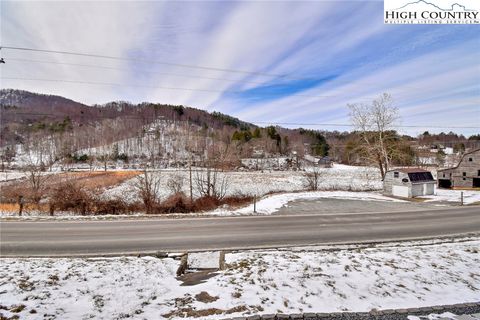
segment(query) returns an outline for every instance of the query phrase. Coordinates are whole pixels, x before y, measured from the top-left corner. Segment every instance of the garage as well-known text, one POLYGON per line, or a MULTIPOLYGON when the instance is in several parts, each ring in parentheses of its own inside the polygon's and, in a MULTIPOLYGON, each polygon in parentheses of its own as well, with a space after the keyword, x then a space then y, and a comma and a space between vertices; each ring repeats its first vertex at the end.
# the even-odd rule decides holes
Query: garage
POLYGON ((409 197, 409 188, 406 186, 393 186, 392 189, 392 194, 393 196, 402 197, 409 197))
POLYGON ((451 180, 447 179, 438 179, 438 186, 441 188, 450 188, 452 187, 452 183, 451 180))
POLYGON ((475 188, 480 188, 480 178, 473 178, 473 185, 471 185, 475 188))
POLYGON ((436 181, 433 177, 430 171, 419 168, 401 168, 387 171, 383 180, 384 190, 384 194, 399 197, 408 198, 434 194, 435 190, 436 181))

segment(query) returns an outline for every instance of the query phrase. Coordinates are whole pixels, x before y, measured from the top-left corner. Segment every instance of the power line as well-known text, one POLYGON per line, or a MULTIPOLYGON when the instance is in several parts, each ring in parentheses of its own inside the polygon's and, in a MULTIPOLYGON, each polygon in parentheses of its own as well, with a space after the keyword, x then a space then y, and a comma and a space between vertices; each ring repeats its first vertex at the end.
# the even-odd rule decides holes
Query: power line
MULTIPOLYGON (((281 125, 285 125, 308 126, 326 126, 349 127, 354 127, 354 124, 328 123, 308 123, 286 122, 276 122, 258 121, 254 121, 253 124, 260 124, 281 125)), ((398 125, 393 127, 406 128, 425 128, 448 129, 480 129, 480 127, 462 126, 435 126, 421 125, 423 126, 415 125, 398 125)))
MULTIPOLYGON (((236 79, 223 78, 203 76, 194 75, 190 75, 175 73, 168 73, 143 70, 141 72, 149 74, 169 76, 187 78, 194 78, 212 80, 223 81, 246 84, 250 84, 265 85, 265 82, 236 79)), ((15 61, 37 63, 41 63, 59 65, 75 66, 79 67, 92 68, 120 71, 125 71, 127 72, 132 70, 125 68, 120 68, 104 66, 88 64, 83 64, 64 62, 53 61, 39 60, 25 59, 19 58, 8 58, 9 61, 15 61)), ((371 87, 372 83, 368 83, 360 84, 342 83, 338 85, 344 86, 347 85, 358 87, 371 87)), ((400 86, 411 91, 424 91, 424 89, 415 88, 404 85, 400 86)), ((307 81, 315 79, 312 77, 308 78, 298 79, 299 80, 307 81)), ((287 78, 283 78, 279 80, 289 79, 287 78)))
MULTIPOLYGON (((23 47, 3 46, 0 45, 0 49, 4 49, 35 52, 60 54, 77 56, 99 58, 123 61, 132 61, 165 65, 186 68, 224 72, 247 74, 281 79, 299 81, 307 81, 315 80, 318 78, 313 76, 304 78, 294 77, 284 74, 275 74, 256 71, 251 71, 214 67, 183 64, 147 59, 137 58, 127 58, 114 56, 95 54, 66 51, 53 50, 30 48, 23 47)), ((232 81, 233 82, 238 80, 198 76, 171 74, 166 73, 165 75, 202 78, 214 80, 232 81)), ((81 66, 88 67, 95 67, 92 65, 88 65, 41 61, 30 60, 33 62, 37 62, 50 63, 81 66)), ((405 85, 400 86, 410 90, 415 90, 422 91, 425 90, 405 85)), ((262 82, 244 81, 240 81, 245 83, 262 84, 262 82)), ((363 86, 370 86, 370 83, 364 83, 363 86)), ((107 69, 109 67, 94 66, 107 69)), ((359 86, 359 84, 349 84, 355 86, 359 86)), ((10 60, 22 60, 20 59, 9 59, 10 60)), ((343 85, 349 85, 348 84, 341 84, 343 85)), ((27 61, 29 60, 25 59, 23 60, 27 61)))
MULTIPOLYGON (((312 123, 290 122, 278 122, 256 121, 248 122, 247 120, 242 122, 256 124, 281 125, 285 125, 306 126, 323 126, 346 127, 354 127, 354 124, 338 123, 312 123)), ((398 125, 394 127, 403 128, 419 128, 442 129, 480 129, 480 127, 466 126, 438 126, 402 125, 398 125)), ((110 119, 120 117, 122 118, 141 119, 151 118, 150 117, 146 117, 131 115, 114 115, 110 116, 100 115, 95 115, 96 118, 110 119)), ((14 114, 24 115, 47 116, 57 116, 53 113, 44 113, 22 112, 11 112, 14 114)))
MULTIPOLYGON (((168 73, 151 71, 141 70, 145 73, 161 75, 178 77, 187 78, 194 78, 212 80, 246 83, 247 84, 253 84, 264 85, 266 82, 257 81, 253 81, 238 79, 233 79, 212 77, 193 75, 188 75, 176 73, 168 73)), ((119 68, 95 65, 89 64, 85 64, 65 62, 52 61, 40 60, 24 59, 14 58, 8 58, 9 61, 17 61, 38 63, 42 63, 73 66, 91 68, 95 68, 108 70, 127 71, 131 70, 124 68, 119 68)), ((378 85, 373 83, 363 83, 361 84, 357 83, 353 84, 349 82, 345 83, 339 83, 336 85, 348 85, 356 87, 366 87, 371 88, 372 85, 378 85)), ((316 79, 315 77, 295 78, 283 77, 279 80, 294 80, 311 81, 316 79)), ((400 86, 404 88, 410 90, 424 90, 424 88, 416 88, 411 86, 403 85, 400 86)), ((401 93, 406 91, 400 91, 396 91, 401 93)))
MULTIPOLYGON (((169 90, 184 91, 190 91, 223 93, 242 94, 246 93, 241 91, 225 90, 204 89, 184 88, 176 87, 156 86, 133 84, 125 84, 105 82, 100 82, 84 81, 76 80, 54 79, 28 78, 14 77, 1 77, 0 79, 11 80, 37 81, 50 82, 57 82, 79 84, 92 85, 96 85, 128 87, 149 88, 169 90)), ((305 97, 314 98, 324 98, 337 97, 341 95, 316 95, 294 94, 289 94, 288 97, 293 96, 305 97)), ((267 95, 274 96, 279 94, 271 91, 270 93, 262 93, 263 95, 267 95)))
MULTIPOLYGON (((77 66, 82 67, 103 69, 110 70, 127 71, 131 70, 124 68, 117 68, 104 66, 85 64, 81 64, 61 62, 40 60, 21 59, 15 58, 8 58, 9 61, 34 62, 32 63, 43 63, 60 65, 77 66)), ((235 79, 221 78, 201 76, 191 75, 187 75, 172 73, 154 72, 150 71, 142 70, 143 73, 179 77, 190 78, 194 78, 223 81, 256 84, 262 85, 265 82, 249 81, 244 81, 239 79, 235 79)))
POLYGON ((107 59, 125 61, 132 61, 165 65, 173 66, 178 67, 213 71, 222 72, 227 72, 262 76, 298 80, 305 80, 303 79, 293 78, 286 75, 278 74, 274 74, 262 72, 242 70, 232 69, 213 67, 183 64, 154 60, 138 58, 128 58, 113 56, 95 54, 85 53, 81 53, 66 51, 49 50, 45 49, 40 49, 21 47, 4 46, 0 46, 0 49, 4 49, 35 52, 50 53, 69 55, 86 57, 90 57, 107 59))

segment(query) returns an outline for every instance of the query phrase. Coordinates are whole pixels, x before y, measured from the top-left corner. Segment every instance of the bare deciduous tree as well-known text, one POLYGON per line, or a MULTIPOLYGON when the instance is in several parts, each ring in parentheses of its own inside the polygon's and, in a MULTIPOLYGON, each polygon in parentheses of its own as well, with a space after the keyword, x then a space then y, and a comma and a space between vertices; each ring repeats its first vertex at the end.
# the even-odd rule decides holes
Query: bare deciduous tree
POLYGON ((172 194, 176 194, 182 192, 183 187, 184 183, 184 178, 180 173, 176 173, 172 175, 167 182, 167 186, 170 191, 172 194))
POLYGON ((363 104, 349 104, 351 121, 356 129, 362 137, 362 144, 365 149, 365 154, 370 163, 377 165, 383 178, 386 172, 389 168, 393 153, 392 144, 396 134, 394 130, 395 123, 399 120, 398 109, 394 106, 392 97, 389 94, 385 93, 373 101, 371 105, 363 104))
POLYGON ((43 162, 41 157, 37 157, 37 155, 32 152, 29 152, 28 155, 27 165, 22 168, 27 178, 29 190, 28 199, 29 197, 34 204, 39 204, 42 199, 45 195, 47 183, 51 176, 50 174, 45 174, 44 172, 46 168, 43 162))
POLYGON ((137 177, 134 186, 138 193, 144 204, 146 213, 148 214, 152 213, 156 205, 159 202, 158 193, 160 186, 160 179, 154 175, 155 174, 144 169, 142 174, 137 177))
POLYGON ((319 185, 322 174, 322 172, 318 166, 313 166, 312 168, 308 168, 310 169, 304 173, 306 189, 314 191, 318 190, 319 185))
POLYGON ((205 197, 211 197, 218 200, 222 200, 226 195, 229 185, 227 176, 225 174, 221 174, 219 168, 219 164, 217 163, 213 164, 209 162, 204 170, 197 170, 195 180, 197 190, 200 196, 205 197))

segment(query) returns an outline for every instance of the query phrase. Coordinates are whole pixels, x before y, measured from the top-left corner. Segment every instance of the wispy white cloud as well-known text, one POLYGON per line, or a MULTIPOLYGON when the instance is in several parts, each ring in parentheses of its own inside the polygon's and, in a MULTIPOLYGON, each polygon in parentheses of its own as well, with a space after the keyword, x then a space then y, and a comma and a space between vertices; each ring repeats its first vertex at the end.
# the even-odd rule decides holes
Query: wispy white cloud
POLYGON ((111 100, 150 101, 187 105, 230 113, 249 121, 311 122, 348 122, 347 103, 366 102, 385 91, 393 94, 405 122, 417 125, 478 125, 480 121, 480 40, 477 26, 395 26, 382 24, 383 1, 255 2, 18 2, 2 1, 1 22, 1 44, 8 45, 91 53, 235 70, 249 70, 288 76, 279 78, 243 73, 130 61, 124 61, 1 50, 8 63, 1 66, 2 76, 108 82, 124 84, 120 87, 8 80, 2 80, 2 87, 15 87, 33 91, 63 95, 87 103, 99 103, 111 100), (15 58, 107 66, 119 70, 15 61, 15 58), (174 87, 195 89, 191 91, 170 90, 154 87, 174 87), (234 81, 221 81, 207 78, 226 78, 234 81), (133 83, 141 87, 129 87, 133 83))

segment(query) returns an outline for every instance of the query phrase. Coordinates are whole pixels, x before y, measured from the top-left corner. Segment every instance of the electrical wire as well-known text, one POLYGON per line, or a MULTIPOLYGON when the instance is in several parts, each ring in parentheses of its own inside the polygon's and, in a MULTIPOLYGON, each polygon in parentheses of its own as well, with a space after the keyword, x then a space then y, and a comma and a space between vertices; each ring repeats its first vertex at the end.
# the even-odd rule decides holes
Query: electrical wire
MULTIPOLYGON (((240 91, 226 90, 204 89, 185 88, 177 87, 157 86, 134 84, 125 84, 105 82, 79 81, 81 80, 52 79, 36 78, 8 77, 1 77, 0 79, 11 80, 35 81, 50 82, 55 82, 68 83, 90 85, 96 85, 115 86, 126 87, 147 88, 162 89, 167 90, 186 91, 203 92, 207 92, 239 94, 245 94, 245 92, 240 91)), ((327 98, 336 97, 339 95, 316 95, 294 94, 290 94, 287 96, 294 96, 314 98, 327 98)), ((261 93, 264 95, 277 95, 278 93, 271 92, 269 93, 261 93)))
MULTIPOLYGON (((340 123, 309 123, 295 122, 255 121, 250 122, 246 121, 242 122, 263 125, 265 124, 270 125, 292 125, 300 127, 303 126, 323 126, 346 127, 354 127, 354 124, 340 123)), ((450 126, 428 125, 398 125, 393 127, 404 128, 418 128, 441 129, 480 129, 480 127, 468 126, 450 126)), ((44 113, 22 112, 12 112, 10 113, 22 115, 46 116, 53 117, 57 115, 53 113, 44 113)), ((146 117, 131 115, 124 115, 120 117, 132 119, 145 119, 151 117, 146 117)), ((94 116, 97 118, 108 119, 115 118, 118 116, 109 116, 98 115, 94 116)), ((182 121, 181 119, 176 121, 182 121)))
MULTIPOLYGON (((251 123, 258 124, 283 125, 306 126, 326 126, 349 127, 354 127, 354 124, 325 123, 308 123, 286 122, 277 122, 259 121, 255 121, 251 123)), ((437 126, 421 125, 423 126, 417 125, 397 125, 393 127, 404 128, 425 128, 448 129, 452 128, 463 129, 480 129, 480 127, 466 126, 437 126)))
POLYGON ((215 71, 245 74, 270 77, 298 80, 304 80, 302 79, 289 77, 288 75, 266 73, 262 72, 242 70, 223 68, 203 66, 184 64, 154 60, 138 58, 127 58, 114 56, 95 54, 53 50, 41 49, 30 48, 22 47, 4 46, 0 45, 0 49, 5 49, 21 51, 39 52, 46 53, 51 53, 77 56, 99 58, 123 61, 132 61, 165 65, 186 68, 215 71))
MULTIPOLYGON (((232 82, 238 82, 250 84, 256 84, 261 85, 265 82, 250 81, 246 81, 238 79, 219 78, 193 75, 186 75, 174 73, 167 73, 142 70, 142 73, 152 74, 164 76, 168 76, 188 78, 195 78, 213 80, 232 82)), ((23 59, 13 58, 8 58, 9 61, 31 62, 34 63, 43 63, 59 65, 77 66, 82 67, 104 69, 108 70, 125 71, 130 71, 129 69, 123 68, 119 68, 103 66, 86 64, 82 64, 62 62, 51 61, 39 60, 23 59)))

